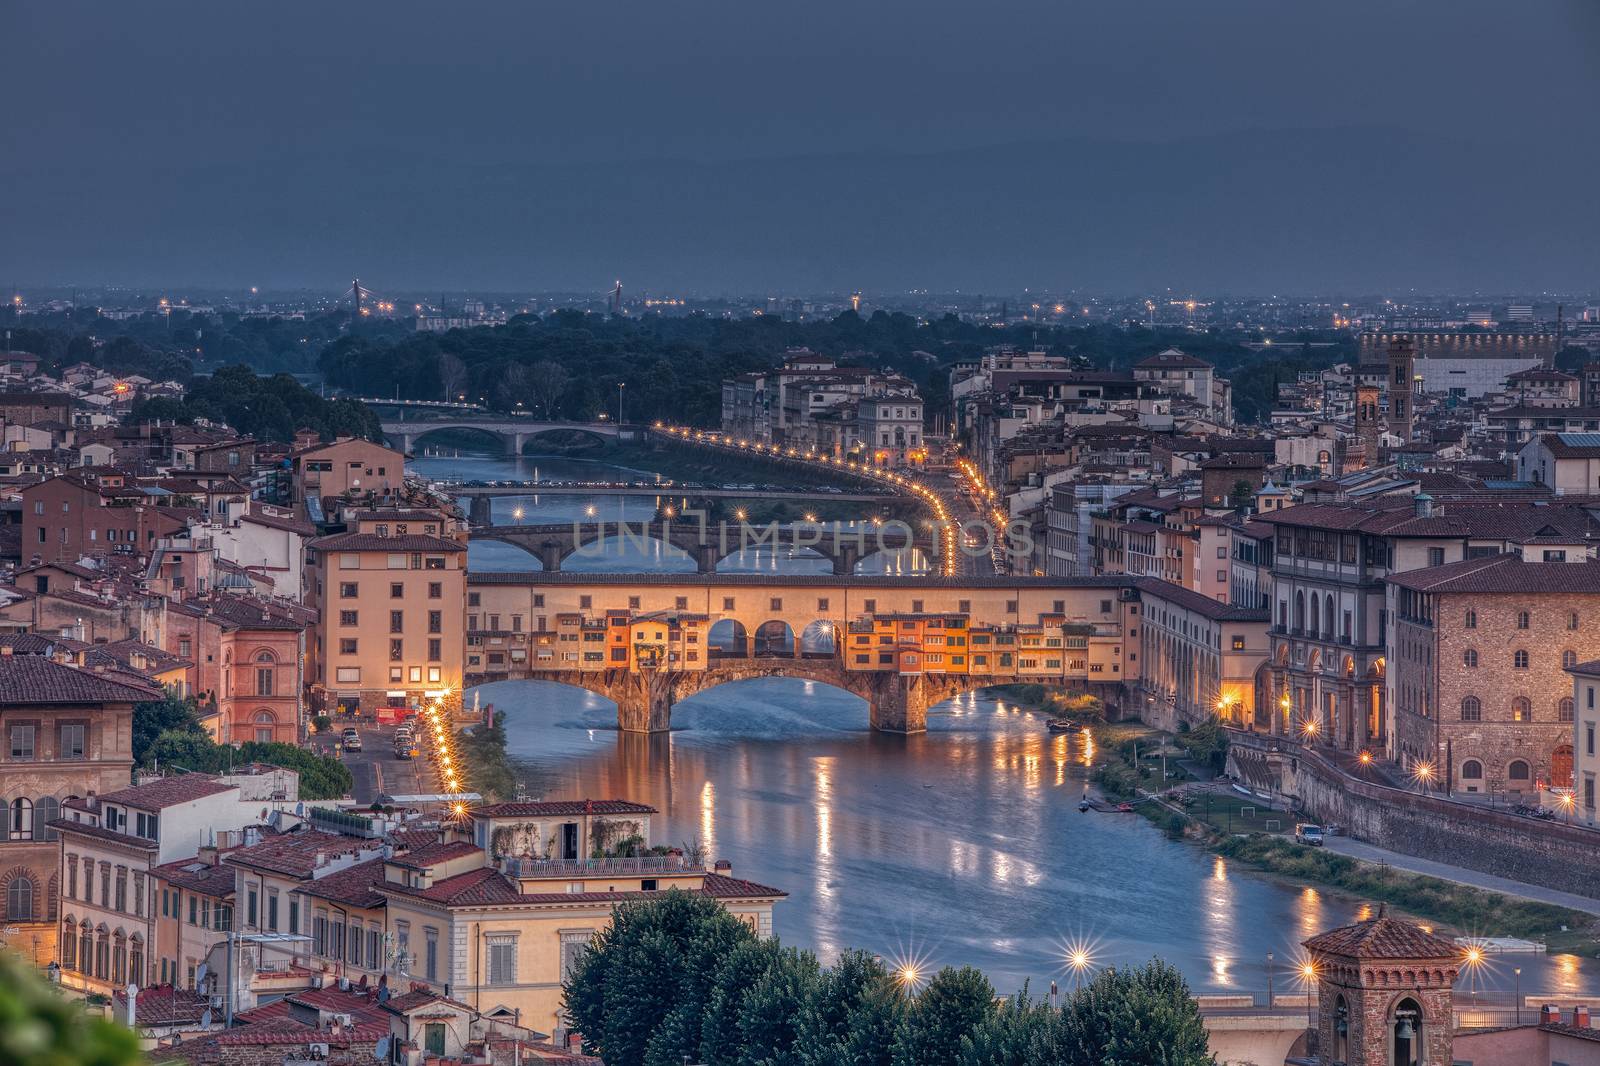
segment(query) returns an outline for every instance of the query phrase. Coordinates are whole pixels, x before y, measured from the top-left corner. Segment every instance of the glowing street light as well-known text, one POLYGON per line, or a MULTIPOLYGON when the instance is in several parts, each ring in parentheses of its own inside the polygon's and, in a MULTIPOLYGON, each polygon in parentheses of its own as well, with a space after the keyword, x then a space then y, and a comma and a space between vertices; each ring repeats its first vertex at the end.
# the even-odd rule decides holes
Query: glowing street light
POLYGON ((1434 766, 1428 761, 1419 762, 1413 767, 1411 775, 1423 792, 1427 791, 1436 773, 1434 766))

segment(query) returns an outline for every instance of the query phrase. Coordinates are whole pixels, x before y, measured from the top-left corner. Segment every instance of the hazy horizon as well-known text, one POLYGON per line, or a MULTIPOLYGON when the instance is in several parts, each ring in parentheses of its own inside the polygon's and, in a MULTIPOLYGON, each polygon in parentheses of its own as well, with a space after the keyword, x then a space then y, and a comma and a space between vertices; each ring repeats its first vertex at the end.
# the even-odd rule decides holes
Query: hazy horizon
POLYGON ((620 276, 627 289, 727 294, 934 291, 1179 292, 1279 294, 1591 291, 1600 281, 1591 213, 1600 152, 1593 114, 1600 92, 1600 8, 1585 0, 1388 2, 1352 0, 1337 11, 1251 0, 1199 7, 1184 0, 1064 5, 1043 0, 861 4, 821 0, 803 13, 713 0, 686 10, 621 0, 598 12, 491 3, 467 10, 413 3, 216 8, 187 0, 128 8, 23 0, 14 4, 13 83, 33 87, 0 130, 0 283, 338 290, 354 275, 378 291, 600 291, 620 276))

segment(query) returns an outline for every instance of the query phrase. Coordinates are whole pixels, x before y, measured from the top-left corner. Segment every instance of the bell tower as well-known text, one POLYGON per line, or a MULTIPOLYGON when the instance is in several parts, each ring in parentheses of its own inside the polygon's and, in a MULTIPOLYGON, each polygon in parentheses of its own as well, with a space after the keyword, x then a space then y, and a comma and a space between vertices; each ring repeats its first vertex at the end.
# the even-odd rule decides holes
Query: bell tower
POLYGON ((1379 454, 1381 436, 1384 430, 1384 424, 1380 414, 1380 389, 1375 385, 1361 385, 1356 388, 1355 426, 1357 439, 1362 442, 1366 457, 1365 464, 1367 468, 1374 468, 1382 464, 1379 454))
POLYGON ((1414 419, 1414 389, 1415 351, 1410 337, 1400 336, 1392 340, 1388 349, 1388 366, 1387 389, 1389 408, 1389 431, 1408 443, 1412 438, 1414 419))
POLYGON ((1381 907, 1376 918, 1325 932, 1304 942, 1317 983, 1318 1009, 1314 1061, 1323 1066, 1452 1066, 1453 1026, 1452 990, 1461 964, 1461 951, 1453 942, 1428 933, 1414 924, 1387 917, 1381 907))

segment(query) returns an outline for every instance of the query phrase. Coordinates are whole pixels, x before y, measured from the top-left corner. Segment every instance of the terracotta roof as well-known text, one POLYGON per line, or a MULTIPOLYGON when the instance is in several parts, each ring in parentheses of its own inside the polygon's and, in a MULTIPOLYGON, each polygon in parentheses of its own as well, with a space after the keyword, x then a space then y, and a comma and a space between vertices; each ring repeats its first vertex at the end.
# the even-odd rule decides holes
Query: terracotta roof
POLYGON ((1399 587, 1421 592, 1458 594, 1527 593, 1572 593, 1579 594, 1600 592, 1600 562, 1524 562, 1519 554, 1503 553, 1492 556, 1462 560, 1434 567, 1410 571, 1390 577, 1389 582, 1399 587))
POLYGON ((442 1004, 475 1013, 472 1007, 427 989, 416 989, 402 994, 393 996, 381 1005, 383 1010, 396 1014, 404 1014, 422 1007, 442 1004))
POLYGON ((200 774, 182 774, 104 794, 99 797, 100 806, 110 803, 124 805, 147 811, 155 811, 238 789, 236 785, 226 784, 215 778, 200 774))
POLYGON ((466 545, 445 538, 421 534, 409 534, 401 536, 383 536, 361 533, 341 533, 318 538, 308 543, 307 547, 328 551, 348 550, 352 551, 433 552, 466 552, 466 545))
POLYGON ((316 526, 306 520, 290 517, 253 511, 241 516, 242 521, 299 534, 308 537, 315 536, 316 526))
MULTIPOLYGON (((179 989, 169 984, 141 988, 137 993, 135 1021, 139 1026, 166 1026, 198 1023, 210 1006, 210 997, 203 992, 179 989)), ((115 992, 115 1016, 119 1019, 126 1019, 127 994, 124 990, 115 992)))
POLYGON ((1395 499, 1361 504, 1307 503, 1261 514, 1258 520, 1273 525, 1363 532, 1377 535, 1407 537, 1466 537, 1514 540, 1548 533, 1571 536, 1575 541, 1600 536, 1600 524, 1583 507, 1514 500, 1485 505, 1459 502, 1435 505, 1432 516, 1416 516, 1411 499, 1395 499))
POLYGON ((491 818, 512 817, 546 817, 575 816, 589 814, 657 814, 656 808, 634 802, 614 799, 597 800, 568 800, 521 802, 510 802, 472 807, 472 814, 491 818))
POLYGON ((388 892, 415 897, 450 906, 473 906, 521 902, 527 898, 499 871, 489 866, 439 881, 426 888, 414 888, 393 882, 383 882, 379 888, 388 892))
POLYGON ((95 673, 62 665, 36 655, 0 656, 0 705, 122 703, 138 703, 161 697, 159 687, 139 687, 106 679, 95 673))
POLYGON ((371 851, 374 858, 378 853, 377 842, 314 829, 301 829, 264 839, 260 843, 230 852, 224 860, 230 863, 308 879, 318 866, 316 859, 319 852, 329 860, 342 854, 371 851))
POLYGON ((375 889, 384 879, 385 860, 381 856, 308 882, 296 889, 303 894, 344 904, 349 906, 369 909, 383 906, 387 898, 375 889))
POLYGON ((152 873, 169 884, 192 891, 211 896, 224 896, 234 894, 236 881, 235 872, 230 866, 205 863, 196 857, 176 861, 155 867, 152 873))
POLYGON ((1462 950, 1452 941, 1426 932, 1414 924, 1386 916, 1381 912, 1373 919, 1327 931, 1303 942, 1308 951, 1363 959, 1458 959, 1462 950))
POLYGON ((421 869, 452 860, 482 853, 482 849, 469 841, 435 842, 397 856, 387 861, 396 865, 408 868, 421 869))
POLYGON ((1212 365, 1175 348, 1171 348, 1136 362, 1133 366, 1138 369, 1160 369, 1175 368, 1212 369, 1212 365))
POLYGON ((1211 598, 1191 589, 1158 578, 1137 578, 1134 584, 1147 596, 1164 600, 1180 608, 1200 614, 1212 621, 1219 622, 1231 621, 1264 623, 1270 620, 1270 613, 1266 608, 1254 609, 1234 606, 1211 598))

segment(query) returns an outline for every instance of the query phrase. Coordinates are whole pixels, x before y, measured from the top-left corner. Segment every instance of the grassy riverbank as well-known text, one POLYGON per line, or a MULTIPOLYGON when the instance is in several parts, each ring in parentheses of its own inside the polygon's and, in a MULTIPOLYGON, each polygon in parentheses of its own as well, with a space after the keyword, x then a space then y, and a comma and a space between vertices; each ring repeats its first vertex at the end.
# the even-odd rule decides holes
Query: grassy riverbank
MULTIPOLYGON (((1226 753, 1213 733, 1197 729, 1187 734, 1165 734, 1136 723, 1101 724, 1092 727, 1098 755, 1091 780, 1108 800, 1135 801, 1135 809, 1175 839, 1183 839, 1230 860, 1295 883, 1328 889, 1365 901, 1386 903, 1424 922, 1434 922, 1462 935, 1515 937, 1543 941, 1550 953, 1566 952, 1593 957, 1600 953, 1600 921, 1586 913, 1371 863, 1293 842, 1295 814, 1231 793, 1174 794, 1170 790, 1196 778, 1183 765, 1196 765, 1209 775, 1226 753)), ((1026 702, 1020 697, 1040 694, 1020 691, 1038 686, 1007 686, 1022 705, 1048 710, 1048 702, 1026 702)))

